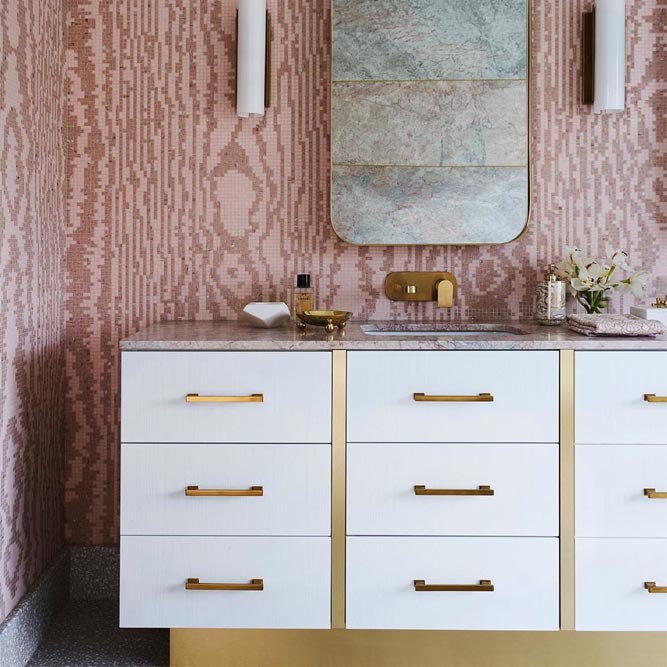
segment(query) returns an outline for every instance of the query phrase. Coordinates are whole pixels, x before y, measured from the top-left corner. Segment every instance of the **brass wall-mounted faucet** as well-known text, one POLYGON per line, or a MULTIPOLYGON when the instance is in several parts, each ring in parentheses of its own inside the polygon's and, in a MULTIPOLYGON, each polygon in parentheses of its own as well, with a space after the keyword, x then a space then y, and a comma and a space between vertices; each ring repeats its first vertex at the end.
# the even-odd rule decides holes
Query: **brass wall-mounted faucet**
POLYGON ((448 272, 393 272, 388 275, 385 282, 385 295, 392 301, 416 301, 420 302, 431 301, 437 301, 437 308, 449 308, 453 306, 453 301, 457 291, 457 281, 454 275, 448 272))

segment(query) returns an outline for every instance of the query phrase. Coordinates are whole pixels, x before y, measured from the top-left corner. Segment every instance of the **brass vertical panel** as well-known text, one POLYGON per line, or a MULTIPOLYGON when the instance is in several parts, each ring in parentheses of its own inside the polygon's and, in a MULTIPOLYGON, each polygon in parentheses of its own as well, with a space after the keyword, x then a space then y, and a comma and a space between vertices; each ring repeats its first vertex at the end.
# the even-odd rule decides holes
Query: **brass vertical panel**
POLYGON ((561 350, 560 355, 560 507, 560 607, 561 630, 572 632, 575 628, 575 486, 574 480, 575 450, 574 400, 575 392, 575 354, 573 350, 561 350))
POLYGON ((331 627, 337 629, 345 628, 345 577, 346 537, 346 435, 347 417, 346 413, 347 397, 347 352, 343 350, 333 350, 332 394, 332 501, 331 536, 331 627))

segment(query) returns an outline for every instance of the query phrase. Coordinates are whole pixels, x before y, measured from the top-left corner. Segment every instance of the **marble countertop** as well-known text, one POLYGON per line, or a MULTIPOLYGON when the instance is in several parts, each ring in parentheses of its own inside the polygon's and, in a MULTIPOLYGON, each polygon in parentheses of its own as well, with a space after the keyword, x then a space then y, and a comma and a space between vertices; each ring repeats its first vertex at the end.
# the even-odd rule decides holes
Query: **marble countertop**
MULTIPOLYGON (((303 334, 290 324, 276 329, 256 329, 242 322, 228 321, 177 321, 155 324, 120 342, 121 350, 131 351, 299 350, 305 351, 343 349, 348 350, 514 350, 555 350, 564 349, 587 350, 667 350, 667 336, 626 338, 622 337, 589 337, 575 333, 564 327, 545 327, 532 322, 498 322, 493 324, 518 327, 527 333, 521 336, 493 333, 484 333, 462 336, 452 332, 437 336, 368 336, 360 329, 361 322, 350 322, 344 331, 328 334, 322 330, 310 328, 303 334)), ((369 323, 380 326, 387 323, 374 321, 369 323)))

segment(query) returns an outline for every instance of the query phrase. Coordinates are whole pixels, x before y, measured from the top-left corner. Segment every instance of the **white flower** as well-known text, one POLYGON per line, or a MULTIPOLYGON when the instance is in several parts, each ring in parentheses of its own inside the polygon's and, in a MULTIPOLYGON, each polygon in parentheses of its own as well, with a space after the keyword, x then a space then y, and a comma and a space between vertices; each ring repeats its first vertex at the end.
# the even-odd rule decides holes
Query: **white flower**
POLYGON ((631 293, 638 297, 642 296, 644 289, 649 277, 647 273, 640 271, 633 272, 628 265, 628 254, 624 251, 607 245, 606 256, 603 260, 598 260, 588 257, 577 247, 568 247, 566 251, 566 257, 557 267, 557 272, 560 279, 566 281, 570 292, 574 295, 588 292, 597 293, 617 289, 623 293, 631 293), (631 273, 628 277, 622 278, 617 274, 622 271, 631 273))
POLYGON ((641 271, 632 273, 628 278, 621 281, 618 286, 620 292, 625 294, 632 293, 635 297, 639 297, 643 296, 645 287, 649 279, 648 273, 641 271))

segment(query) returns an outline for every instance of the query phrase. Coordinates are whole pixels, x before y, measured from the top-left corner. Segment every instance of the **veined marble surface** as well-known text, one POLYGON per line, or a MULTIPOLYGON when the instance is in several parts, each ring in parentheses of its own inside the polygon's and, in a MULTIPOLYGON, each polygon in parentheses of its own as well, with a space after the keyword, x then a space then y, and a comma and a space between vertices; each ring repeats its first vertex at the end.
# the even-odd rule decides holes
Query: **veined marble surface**
POLYGON ((525 78, 527 70, 527 0, 333 0, 333 52, 332 75, 334 81, 439 79, 525 78))
MULTIPOLYGON (((202 351, 235 350, 239 351, 320 350, 344 349, 349 350, 540 350, 548 349, 601 350, 667 350, 667 335, 651 338, 594 338, 575 333, 564 327, 546 327, 530 322, 496 322, 523 329, 527 335, 517 336, 488 333, 465 337, 450 333, 435 337, 396 336, 388 337, 367 336, 362 331, 358 322, 351 321, 344 331, 327 334, 321 329, 310 328, 302 334, 292 324, 276 329, 255 329, 243 323, 230 321, 177 321, 155 324, 122 341, 120 345, 123 351, 202 351)), ((375 321, 376 325, 391 324, 375 321)))
POLYGON ((390 168, 366 166, 333 166, 332 171, 332 199, 331 218, 335 231, 346 241, 358 244, 489 244, 509 242, 520 235, 527 223, 529 206, 528 195, 528 172, 526 168, 496 168, 486 167, 452 168, 390 168))
POLYGON ((520 166, 528 163, 527 122, 527 81, 445 81, 441 82, 392 82, 334 83, 332 94, 332 160, 334 164, 358 165, 473 166, 491 165, 520 166))

